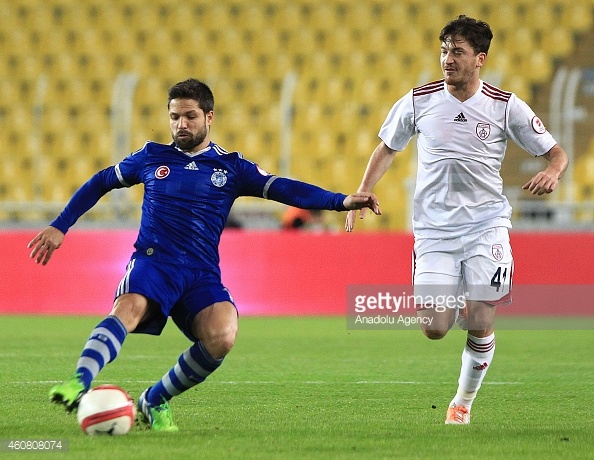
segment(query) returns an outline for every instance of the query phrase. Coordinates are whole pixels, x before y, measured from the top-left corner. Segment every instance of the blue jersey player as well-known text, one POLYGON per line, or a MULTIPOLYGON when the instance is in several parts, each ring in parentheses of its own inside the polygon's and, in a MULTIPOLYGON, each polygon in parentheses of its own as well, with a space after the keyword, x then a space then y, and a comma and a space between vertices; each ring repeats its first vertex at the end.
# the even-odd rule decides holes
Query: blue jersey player
POLYGON ((310 184, 271 175, 236 152, 228 152, 210 140, 210 128, 214 113, 214 98, 208 86, 196 79, 189 79, 170 87, 168 94, 168 110, 173 141, 169 146, 148 141, 144 147, 115 165, 98 172, 77 191, 59 216, 30 242, 31 256, 36 262, 45 265, 60 246, 68 229, 105 194, 112 189, 144 184, 142 215, 134 252, 116 292, 112 311, 92 332, 80 356, 73 376, 50 390, 50 400, 64 405, 69 412, 76 408, 81 397, 104 366, 116 358, 128 333, 137 332, 159 335, 170 317, 193 344, 181 354, 174 366, 157 382, 145 390, 138 399, 138 412, 142 420, 158 431, 178 431, 172 419, 169 400, 201 382, 219 367, 234 344, 238 328, 237 311, 230 293, 221 283, 218 248, 220 237, 234 200, 241 196, 263 197, 296 207, 339 211, 368 208, 380 215, 379 203, 372 193, 343 194, 330 192, 310 184))

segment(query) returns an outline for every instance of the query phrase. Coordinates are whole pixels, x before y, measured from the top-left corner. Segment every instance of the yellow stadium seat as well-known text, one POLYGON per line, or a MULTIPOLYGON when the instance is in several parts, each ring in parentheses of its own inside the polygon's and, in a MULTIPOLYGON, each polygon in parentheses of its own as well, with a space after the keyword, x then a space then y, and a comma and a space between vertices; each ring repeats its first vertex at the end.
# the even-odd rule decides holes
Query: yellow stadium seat
MULTIPOLYGON (((465 15, 480 20, 484 21, 486 17, 486 13, 485 9, 480 1, 476 2, 455 3, 451 4, 450 7, 446 8, 446 14, 444 18, 446 22, 436 30, 436 36, 438 36, 439 32, 444 25, 448 22, 456 18, 461 15, 465 15)), ((488 2, 489 4, 492 2, 488 2)))
POLYGON ((230 71, 234 78, 249 79, 255 78, 259 75, 257 64, 255 61, 255 56, 250 53, 246 52, 237 52, 233 54, 231 60, 230 71))
POLYGON ((314 30, 326 30, 324 31, 334 30, 338 25, 337 16, 334 4, 327 2, 313 2, 304 7, 309 13, 306 18, 307 22, 306 24, 314 30))
POLYGON ((533 29, 527 26, 523 26, 507 33, 504 45, 509 53, 513 55, 527 56, 529 54, 534 51, 537 46, 535 32, 533 29))
POLYGON ((244 31, 248 31, 256 34, 265 29, 268 28, 269 22, 268 24, 269 18, 266 13, 264 6, 250 2, 246 2, 240 9, 238 16, 237 16, 235 24, 239 25, 244 31))
POLYGON ((77 6, 76 11, 71 14, 71 20, 67 26, 72 29, 82 32, 89 30, 94 30, 102 32, 110 30, 116 30, 126 27, 119 14, 113 14, 119 11, 116 4, 102 2, 101 0, 87 0, 84 2, 76 2, 77 6))
POLYGON ((376 26, 379 17, 377 9, 380 5, 364 2, 350 2, 345 4, 344 23, 349 29, 355 32, 360 31, 364 31, 376 26))
POLYGON ((545 83, 550 81, 553 73, 553 64, 550 55, 543 51, 544 50, 537 49, 528 56, 523 59, 521 68, 519 69, 532 83, 545 83))
MULTIPOLYGON (((8 24, 18 24, 20 28, 27 30, 39 30, 44 32, 53 28, 54 27, 53 18, 53 12, 47 3, 41 2, 40 3, 23 1, 18 1, 16 2, 3 2, 6 3, 10 3, 14 9, 13 17, 16 21, 8 24)), ((3 22, 5 21, 4 16, 2 18, 3 22)))
POLYGON ((6 30, 6 39, 10 47, 5 51, 10 51, 11 53, 28 55, 34 52, 35 46, 31 30, 24 28, 16 27, 14 28, 10 28, 6 30))
POLYGON ((340 26, 333 29, 327 30, 326 39, 324 48, 327 53, 336 54, 347 56, 355 50, 355 43, 352 29, 344 26, 340 26))
POLYGON ((573 1, 563 5, 563 11, 561 15, 560 22, 561 27, 577 32, 587 32, 592 27, 594 11, 594 2, 589 3, 585 2, 573 1))
POLYGON ((412 26, 410 29, 400 30, 397 33, 393 43, 383 40, 381 41, 383 48, 387 51, 400 53, 413 61, 418 57, 429 52, 433 49, 435 50, 435 55, 438 56, 439 50, 439 43, 437 39, 438 32, 435 35, 435 43, 429 48, 427 48, 425 40, 425 33, 420 29, 412 26))
POLYGON ((516 9, 515 4, 510 4, 506 2, 490 2, 486 11, 486 15, 484 19, 491 27, 494 31, 494 35, 498 41, 501 34, 505 34, 512 32, 520 26, 521 22, 516 9))
POLYGON ((5 28, 4 24, 18 24, 18 17, 15 6, 15 2, 0 2, 0 16, 2 19, 2 24, 0 27, 5 28))
POLYGON ((286 51, 281 45, 281 41, 279 32, 269 28, 267 28, 254 35, 252 43, 254 53, 267 55, 273 57, 278 54, 286 53, 286 51))
POLYGON ((398 24, 410 24, 411 20, 411 8, 408 2, 404 1, 393 1, 389 2, 381 3, 381 11, 378 17, 376 26, 381 27, 388 28, 388 29, 397 27, 398 24))
POLYGON ((272 81, 279 80, 281 79, 290 72, 294 71, 294 64, 291 55, 285 52, 271 53, 264 51, 259 58, 259 73, 263 78, 268 78, 272 81))
POLYGON ((114 80, 117 74, 117 68, 114 56, 102 49, 95 52, 90 52, 84 55, 85 64, 83 66, 85 74, 84 75, 99 79, 103 81, 114 80))
POLYGON ((281 2, 278 6, 272 25, 275 30, 293 32, 303 27, 300 4, 298 2, 281 2))
POLYGON ((538 31, 547 34, 554 27, 555 27, 559 19, 555 12, 554 4, 547 1, 537 1, 530 5, 526 9, 525 24, 534 31, 538 31))
POLYGON ((303 28, 292 32, 287 36, 286 49, 289 53, 296 54, 310 55, 320 49, 319 44, 317 40, 315 31, 313 29, 303 28))
MULTIPOLYGON (((367 126, 366 129, 362 130, 356 134, 355 139, 352 146, 354 157, 365 160, 365 162, 359 162, 360 167, 358 173, 362 176, 367 160, 380 142, 377 132, 374 131, 375 127, 367 126)), ((377 127, 377 131, 379 131, 379 127, 377 127)))
POLYGON ((525 101, 529 102, 531 98, 531 91, 529 83, 526 78, 518 74, 513 75, 504 77, 502 89, 515 93, 519 98, 525 101))
MULTIPOLYGON (((483 68, 481 71, 481 76, 493 75, 497 75, 501 76, 516 71, 513 64, 512 59, 513 59, 507 49, 496 45, 489 52, 483 68)), ((496 86, 500 86, 500 81, 495 82, 493 81, 489 81, 496 86)))
POLYGON ((200 25, 208 30, 216 30, 214 29, 222 30, 227 29, 233 26, 233 22, 229 12, 228 4, 221 2, 214 3, 210 1, 204 9, 203 23, 202 21, 200 25))
POLYGON ((541 43, 544 50, 552 58, 557 58, 567 56, 572 50, 574 46, 574 41, 572 31, 566 27, 558 26, 552 28, 543 34, 541 43))
POLYGON ((454 19, 448 11, 446 4, 438 1, 433 1, 431 2, 427 2, 420 7, 415 8, 416 14, 414 17, 413 27, 425 32, 432 34, 436 37, 439 35, 439 32, 447 22, 454 19))
POLYGON ((415 45, 410 43, 407 46, 408 38, 409 33, 414 36, 415 31, 409 30, 401 32, 402 42, 393 42, 390 29, 378 26, 368 30, 362 31, 359 43, 360 49, 366 52, 370 52, 379 54, 391 52, 397 49, 405 48, 415 45))

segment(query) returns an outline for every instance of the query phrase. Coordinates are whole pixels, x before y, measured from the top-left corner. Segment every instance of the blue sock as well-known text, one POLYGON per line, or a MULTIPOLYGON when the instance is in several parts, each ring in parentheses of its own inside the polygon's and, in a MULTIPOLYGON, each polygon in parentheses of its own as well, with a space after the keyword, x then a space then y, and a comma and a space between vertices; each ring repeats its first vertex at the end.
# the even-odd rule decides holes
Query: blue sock
POLYGON ((121 321, 116 317, 110 315, 100 322, 92 332, 85 346, 77 363, 76 373, 81 375, 81 380, 87 389, 89 389, 93 380, 104 366, 116 358, 127 335, 127 330, 121 321))
POLYGON ((154 406, 162 404, 164 399, 168 401, 174 396, 178 395, 185 391, 202 382, 221 365, 223 359, 215 359, 210 355, 201 342, 196 342, 180 356, 176 365, 162 377, 160 381, 150 388, 146 396, 147 403, 154 406))

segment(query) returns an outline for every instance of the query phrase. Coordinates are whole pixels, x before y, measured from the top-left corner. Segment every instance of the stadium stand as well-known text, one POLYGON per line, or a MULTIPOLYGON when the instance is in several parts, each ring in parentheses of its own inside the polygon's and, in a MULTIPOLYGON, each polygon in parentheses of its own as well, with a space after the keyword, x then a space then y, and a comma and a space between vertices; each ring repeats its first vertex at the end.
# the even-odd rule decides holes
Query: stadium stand
MULTIPOLYGON (((119 3, 96 0, 14 0, 0 3, 0 43, 6 54, 0 65, 0 164, 4 172, 0 177, 0 199, 4 203, 54 202, 48 215, 63 205, 69 194, 97 168, 106 166, 129 152, 113 152, 110 120, 113 85, 119 73, 132 71, 138 75, 132 122, 132 149, 140 148, 147 138, 163 143, 170 140, 165 114, 165 91, 171 83, 193 76, 204 79, 214 88, 217 121, 213 130, 213 139, 230 149, 237 149, 272 172, 280 171, 280 96, 283 79, 289 71, 298 74, 292 106, 293 111, 291 173, 294 177, 347 192, 357 187, 368 157, 377 142, 376 134, 391 104, 413 86, 439 77, 437 34, 446 21, 462 13, 486 19, 495 30, 492 58, 485 69, 498 85, 531 102, 536 88, 550 81, 556 66, 572 53, 580 36, 592 28, 594 0, 519 0, 509 3, 482 0, 462 6, 457 2, 402 1, 306 0, 222 0, 216 3, 203 0, 125 0, 119 3)), ((384 211, 383 219, 369 219, 364 228, 406 229, 408 224, 409 180, 414 177, 413 152, 410 146, 378 187, 384 211)), ((591 200, 592 175, 579 173, 576 196, 591 200)), ((1 211, 1 220, 24 220, 32 214, 15 205, 11 211, 1 211)), ((591 147, 588 157, 575 165, 589 164, 594 154, 591 147)), ((133 192, 133 200, 140 200, 141 193, 133 192)))

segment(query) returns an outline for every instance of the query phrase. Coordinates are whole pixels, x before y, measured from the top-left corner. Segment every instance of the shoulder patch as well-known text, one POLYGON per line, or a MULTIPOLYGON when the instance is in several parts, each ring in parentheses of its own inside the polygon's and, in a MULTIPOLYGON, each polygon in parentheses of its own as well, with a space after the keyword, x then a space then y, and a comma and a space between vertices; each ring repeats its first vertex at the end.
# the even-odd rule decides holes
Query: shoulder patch
POLYGON ((532 119, 531 123, 532 127, 536 133, 540 134, 544 134, 546 132, 546 128, 542 121, 536 116, 535 115, 532 119))

